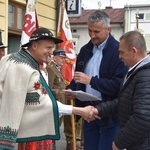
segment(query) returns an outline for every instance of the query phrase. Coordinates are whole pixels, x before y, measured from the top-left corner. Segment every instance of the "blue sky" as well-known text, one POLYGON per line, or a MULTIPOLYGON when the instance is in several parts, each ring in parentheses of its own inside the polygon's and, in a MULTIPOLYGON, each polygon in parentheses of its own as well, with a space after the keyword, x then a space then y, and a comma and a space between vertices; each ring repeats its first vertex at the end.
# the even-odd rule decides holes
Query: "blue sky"
POLYGON ((123 8, 125 4, 126 5, 130 5, 133 4, 131 5, 138 4, 150 4, 150 0, 87 0, 82 0, 82 5, 84 8, 85 9, 95 9, 99 8, 98 6, 98 2, 100 1, 101 5, 101 9, 103 9, 107 6, 111 6, 110 5, 114 8, 123 8))

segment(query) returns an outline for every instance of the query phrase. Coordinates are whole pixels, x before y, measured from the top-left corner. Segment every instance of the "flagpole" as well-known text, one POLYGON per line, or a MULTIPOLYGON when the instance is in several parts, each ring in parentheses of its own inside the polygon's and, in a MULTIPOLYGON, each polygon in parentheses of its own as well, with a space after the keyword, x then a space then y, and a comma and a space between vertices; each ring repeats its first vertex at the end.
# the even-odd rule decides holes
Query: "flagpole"
MULTIPOLYGON (((76 150, 76 141, 75 128, 75 120, 74 115, 71 115, 71 121, 72 127, 72 131, 73 145, 73 150, 76 150)), ((60 27, 62 27, 62 23, 64 14, 63 15, 65 6, 64 4, 65 0, 61 0, 62 7, 61 10, 61 14, 60 27)), ((73 106, 74 104, 73 105, 73 100, 70 100, 71 105, 73 106)), ((59 28, 59 32, 60 34, 60 30, 59 28)))
POLYGON ((136 25, 137 31, 139 28, 139 21, 138 23, 139 17, 139 10, 137 8, 136 19, 136 25))
MULTIPOLYGON (((74 115, 71 115, 72 128, 72 132, 73 136, 72 134, 73 138, 73 150, 76 150, 76 141, 75 128, 75 124, 74 119, 75 121, 74 115)), ((71 105, 73 105, 73 100, 71 100, 71 105)))
POLYGON ((58 17, 61 19, 58 20, 58 24, 57 35, 59 38, 61 36, 60 33, 61 35, 60 31, 60 27, 62 27, 63 17, 64 12, 63 11, 64 8, 62 7, 64 7, 63 2, 63 0, 60 0, 60 2, 61 4, 59 5, 62 5, 61 9, 59 11, 59 15, 62 17, 58 17))

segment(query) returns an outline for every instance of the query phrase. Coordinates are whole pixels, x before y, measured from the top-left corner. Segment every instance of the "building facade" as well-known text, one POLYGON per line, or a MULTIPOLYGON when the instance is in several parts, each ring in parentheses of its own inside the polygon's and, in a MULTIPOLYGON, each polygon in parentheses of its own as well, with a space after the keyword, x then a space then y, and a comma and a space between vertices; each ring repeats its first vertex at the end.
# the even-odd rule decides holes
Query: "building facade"
MULTIPOLYGON (((109 16, 111 20, 111 25, 112 29, 111 34, 119 41, 120 36, 126 32, 129 31, 133 30, 137 30, 138 29, 144 35, 146 42, 148 52, 150 52, 150 27, 149 29, 150 23, 150 4, 146 5, 139 4, 141 5, 125 5, 124 8, 121 8, 115 9, 111 7, 106 7, 106 9, 102 9, 102 11, 105 11, 109 16)), ((87 23, 88 16, 95 10, 82 10, 81 15, 82 16, 76 17, 71 17, 69 18, 71 26, 72 32, 75 48, 77 55, 79 52, 81 47, 90 40, 90 38, 88 34, 87 23)))
MULTIPOLYGON (((23 21, 26 9, 26 0, 0 0, 0 23, 1 21, 0 28, 1 32, 2 40, 4 44, 9 46, 6 50, 6 55, 7 53, 11 53, 19 50, 20 42, 22 31, 23 21)), ((57 19, 58 9, 58 1, 56 0, 35 0, 36 2, 36 8, 37 16, 40 28, 41 27, 45 27, 51 30, 55 36, 56 34, 57 23, 58 17, 57 19)))
MULTIPOLYGON (((83 9, 81 13, 81 16, 77 17, 70 17, 69 19, 71 26, 72 34, 74 42, 76 54, 78 54, 80 50, 81 47, 90 40, 90 38, 88 34, 87 21, 90 14, 96 10, 85 10, 83 9)), ((106 12, 109 16, 111 21, 111 33, 118 41, 119 39, 119 38, 124 32, 124 8, 113 9, 112 7, 106 7, 106 9, 102 9, 102 11, 106 12)))
POLYGON ((147 50, 150 51, 150 27, 149 29, 150 23, 150 4, 146 4, 148 5, 127 5, 123 8, 125 8, 125 32, 133 30, 138 30, 144 35, 146 42, 147 46, 147 50))

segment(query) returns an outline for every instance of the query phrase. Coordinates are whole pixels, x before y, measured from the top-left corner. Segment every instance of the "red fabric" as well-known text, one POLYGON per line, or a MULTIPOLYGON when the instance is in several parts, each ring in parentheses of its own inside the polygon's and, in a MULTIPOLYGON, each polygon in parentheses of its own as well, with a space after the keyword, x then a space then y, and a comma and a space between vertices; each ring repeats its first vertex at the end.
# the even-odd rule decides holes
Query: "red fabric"
MULTIPOLYGON (((76 59, 77 58, 70 59, 72 58, 67 57, 65 62, 64 63, 62 67, 62 73, 67 83, 69 84, 72 79, 73 75, 73 64, 75 63, 76 59)), ((69 54, 70 53, 72 52, 68 49, 72 48, 70 49, 74 49, 73 41, 72 43, 70 40, 70 42, 67 40, 64 32, 62 28, 61 29, 61 37, 60 37, 63 41, 64 42, 60 43, 60 48, 66 49, 65 50, 65 52, 69 54)))
POLYGON ((18 148, 18 150, 52 150, 53 148, 53 144, 52 140, 45 140, 41 141, 30 142, 24 143, 19 143, 18 148))
POLYGON ((36 142, 30 142, 30 150, 36 150, 36 142))
POLYGON ((38 64, 43 66, 43 62, 38 62, 40 63, 38 64))
MULTIPOLYGON (((59 35, 61 36, 59 38, 62 39, 63 41, 62 43, 60 43, 59 47, 60 47, 60 49, 64 49, 66 53, 68 55, 68 54, 72 54, 72 51, 71 50, 74 50, 74 44, 73 44, 72 35, 71 35, 71 30, 70 29, 68 30, 68 28, 66 28, 63 26, 63 22, 67 22, 69 26, 69 20, 68 20, 68 16, 65 16, 66 15, 66 9, 62 9, 62 13, 64 14, 59 16, 63 16, 60 25, 59 26, 60 31, 59 30, 60 34, 59 35), (68 35, 71 35, 71 37, 68 36, 68 35), (71 39, 69 39, 67 37, 68 36, 69 38, 71 38, 71 39), (65 34, 67 33, 68 35, 65 34)), ((63 66, 62 66, 62 73, 65 79, 67 84, 69 84, 73 77, 74 67, 76 61, 76 57, 72 57, 72 58, 68 57, 66 59, 65 63, 63 64, 63 66)))

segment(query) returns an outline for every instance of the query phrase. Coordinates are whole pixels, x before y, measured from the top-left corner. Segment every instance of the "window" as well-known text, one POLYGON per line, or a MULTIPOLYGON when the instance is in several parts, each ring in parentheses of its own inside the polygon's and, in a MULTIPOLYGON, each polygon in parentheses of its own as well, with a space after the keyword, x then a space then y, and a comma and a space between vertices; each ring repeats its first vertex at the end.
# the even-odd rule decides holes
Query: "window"
POLYGON ((146 44, 148 52, 149 50, 150 52, 150 34, 148 33, 146 33, 145 36, 146 44))
POLYGON ((78 31, 76 29, 72 29, 72 33, 76 33, 78 31))
POLYGON ((17 27, 18 29, 22 29, 24 16, 25 12, 23 9, 19 8, 18 7, 17 20, 17 24, 18 22, 17 27))
MULTIPOLYGON (((138 14, 139 18, 137 19, 144 19, 144 13, 140 13, 138 14)), ((136 13, 136 15, 137 15, 137 14, 136 13)))
POLYGON ((150 13, 146 13, 145 18, 145 20, 150 20, 150 13))
POLYGON ((23 20, 25 13, 25 7, 21 5, 13 3, 10 3, 9 6, 9 18, 8 20, 9 32, 14 33, 14 32, 16 33, 20 33, 21 35, 21 32, 23 24, 23 20))
POLYGON ((73 37, 74 49, 76 54, 80 53, 79 52, 79 50, 77 48, 78 41, 78 37, 73 37))
POLYGON ((14 6, 10 5, 9 6, 9 13, 8 18, 9 16, 8 21, 8 25, 9 27, 13 27, 14 25, 14 6))
POLYGON ((19 50, 21 37, 23 24, 23 21, 25 13, 25 5, 21 5, 17 3, 10 2, 9 4, 8 11, 9 11, 8 14, 8 45, 9 45, 8 49, 8 53, 18 52, 17 51, 19 50))

